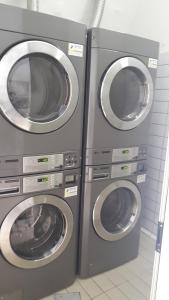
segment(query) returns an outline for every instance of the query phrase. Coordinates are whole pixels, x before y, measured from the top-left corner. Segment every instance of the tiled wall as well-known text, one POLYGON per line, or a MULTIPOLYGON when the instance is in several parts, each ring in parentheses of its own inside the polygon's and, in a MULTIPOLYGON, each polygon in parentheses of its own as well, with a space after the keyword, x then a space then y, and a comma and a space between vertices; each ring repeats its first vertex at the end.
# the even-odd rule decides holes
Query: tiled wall
POLYGON ((167 144, 167 140, 169 129, 169 53, 167 53, 160 56, 159 65, 157 73, 157 79, 156 86, 155 99, 153 107, 153 112, 150 129, 149 139, 148 162, 148 173, 146 185, 144 193, 143 207, 142 222, 142 226, 149 231, 154 234, 156 234, 160 204, 163 177, 166 151, 167 144))

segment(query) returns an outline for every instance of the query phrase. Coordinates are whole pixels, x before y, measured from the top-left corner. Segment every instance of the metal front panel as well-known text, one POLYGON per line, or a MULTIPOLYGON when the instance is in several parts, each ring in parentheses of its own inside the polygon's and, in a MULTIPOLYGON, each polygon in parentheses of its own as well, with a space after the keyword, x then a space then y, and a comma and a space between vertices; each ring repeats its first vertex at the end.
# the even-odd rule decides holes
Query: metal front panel
POLYGON ((4 294, 1 296, 0 297, 1 300, 23 300, 23 290, 21 289, 17 290, 16 290, 12 292, 7 292, 9 293, 4 294))
POLYGON ((27 157, 23 157, 23 173, 28 173, 41 172, 51 170, 51 171, 57 169, 55 168, 63 167, 64 161, 64 155, 62 154, 52 154, 50 155, 33 156, 27 157))
MULTIPOLYGON (((101 100, 101 105, 103 113, 105 117, 109 122, 113 126, 118 129, 123 130, 128 130, 132 129, 136 127, 143 122, 149 113, 152 105, 153 99, 153 91, 154 87, 152 78, 148 69, 141 61, 135 58, 131 57, 123 57, 112 64, 106 72, 102 82, 100 94, 101 100), (139 72, 144 80, 144 82, 142 78, 142 84, 139 85, 142 87, 145 93, 145 95, 140 94, 141 100, 139 99, 138 105, 139 111, 137 112, 132 111, 126 118, 122 118, 117 115, 112 109, 110 96, 111 86, 117 75, 124 70, 133 70, 133 73, 139 72)), ((123 97, 124 103, 124 108, 126 104, 125 97, 123 97)))
POLYGON ((0 79, 1 90, 0 94, 1 102, 1 109, 6 118, 12 123, 16 126, 26 131, 36 133, 45 133, 53 131, 59 128, 65 124, 70 118, 74 112, 78 102, 79 87, 78 82, 77 75, 73 65, 67 55, 61 50, 50 44, 46 42, 33 40, 20 43, 9 50, 2 58, 0 62, 0 70, 3 75, 0 79), (58 118, 56 114, 55 118, 44 122, 30 120, 30 119, 23 116, 15 109, 11 102, 8 91, 8 78, 9 74, 18 61, 28 55, 35 54, 39 54, 37 53, 50 57, 62 65, 67 75, 67 78, 69 82, 69 97, 67 106, 58 118))
POLYGON ((49 173, 51 174, 46 174, 40 175, 23 177, 23 193, 28 193, 32 192, 48 190, 53 189, 63 184, 63 173, 49 173))

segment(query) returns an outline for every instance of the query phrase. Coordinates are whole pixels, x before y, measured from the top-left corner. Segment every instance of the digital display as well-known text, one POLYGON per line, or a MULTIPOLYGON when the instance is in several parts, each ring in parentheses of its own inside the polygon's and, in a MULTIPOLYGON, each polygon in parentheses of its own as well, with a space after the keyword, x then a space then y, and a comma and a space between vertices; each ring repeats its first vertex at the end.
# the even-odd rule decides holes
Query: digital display
POLYGON ((129 150, 125 149, 127 150, 123 150, 122 153, 124 154, 128 154, 129 152, 129 150))
POLYGON ((128 168, 128 166, 123 166, 122 165, 121 170, 127 170, 128 168))
POLYGON ((69 175, 65 177, 65 182, 68 183, 74 183, 75 181, 75 176, 73 175, 69 175))
POLYGON ((38 163, 41 163, 48 162, 48 158, 46 157, 42 157, 44 158, 39 158, 38 161, 38 163))
POLYGON ((37 181, 40 182, 48 182, 48 177, 40 177, 42 178, 38 178, 37 181))

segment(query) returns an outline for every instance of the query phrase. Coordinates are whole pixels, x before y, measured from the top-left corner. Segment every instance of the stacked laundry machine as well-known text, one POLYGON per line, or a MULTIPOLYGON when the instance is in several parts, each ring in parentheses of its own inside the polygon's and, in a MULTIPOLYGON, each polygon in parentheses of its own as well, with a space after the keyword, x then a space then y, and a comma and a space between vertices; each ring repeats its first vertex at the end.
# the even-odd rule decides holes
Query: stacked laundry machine
POLYGON ((0 5, 0 170, 0 267, 2 275, 0 282, 0 300, 35 300, 55 292, 73 283, 76 277, 78 259, 78 272, 81 277, 87 277, 118 266, 136 257, 138 252, 140 233, 140 219, 142 207, 142 189, 146 180, 147 139, 152 107, 159 46, 156 42, 128 35, 97 28, 89 29, 88 36, 86 83, 86 100, 84 104, 86 45, 87 36, 85 25, 31 11, 0 5), (83 163, 82 159, 82 141, 83 143, 83 163))
POLYGON ((147 152, 148 132, 152 108, 159 45, 157 42, 129 35, 97 28, 92 28, 88 34, 88 57, 86 102, 84 140, 84 150, 82 194, 80 248, 79 263, 79 273, 81 277, 87 277, 114 268, 135 258, 138 254, 140 231, 140 220, 142 205, 142 196, 141 191, 145 183, 147 168, 146 164, 147 152))
POLYGON ((7 300, 35 300, 60 290, 74 281, 76 272, 79 212, 79 191, 80 185, 82 130, 85 66, 86 26, 74 22, 17 8, 0 5, 0 129, 0 266, 1 271, 0 290, 0 298, 7 300))

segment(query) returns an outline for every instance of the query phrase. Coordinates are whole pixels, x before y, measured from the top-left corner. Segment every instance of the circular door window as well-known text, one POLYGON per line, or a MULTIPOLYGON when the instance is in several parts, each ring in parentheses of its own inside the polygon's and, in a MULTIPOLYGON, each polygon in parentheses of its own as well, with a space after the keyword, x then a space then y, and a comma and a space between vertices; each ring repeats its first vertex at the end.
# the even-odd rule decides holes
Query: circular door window
POLYGON ((139 218, 141 210, 141 198, 140 193, 136 186, 132 183, 128 181, 121 180, 113 183, 103 190, 97 199, 94 207, 93 214, 93 224, 96 231, 99 236, 103 239, 109 241, 113 241, 118 240, 129 234, 136 224, 139 218))
POLYGON ((142 62, 135 58, 129 57, 125 57, 118 60, 110 66, 103 79, 101 87, 101 104, 103 112, 105 116, 111 125, 118 129, 123 130, 129 130, 134 128, 143 122, 147 116, 151 108, 153 99, 153 82, 150 73, 148 69, 142 62))
POLYGON ((42 133, 53 131, 64 125, 72 115, 77 105, 78 97, 78 79, 74 68, 71 62, 64 52, 63 52, 51 44, 41 41, 28 41, 19 44, 10 49, 2 58, 0 62, 0 83, 1 87, 0 96, 0 106, 3 113, 7 118, 11 122, 18 127, 29 132, 42 133))
POLYGON ((21 268, 37 268, 46 265, 55 259, 64 251, 68 244, 72 235, 73 227, 73 215, 68 205, 61 199, 55 196, 45 195, 40 196, 36 196, 28 199, 22 202, 18 205, 8 214, 3 223, 1 229, 0 238, 1 250, 5 258, 12 264, 21 268))

